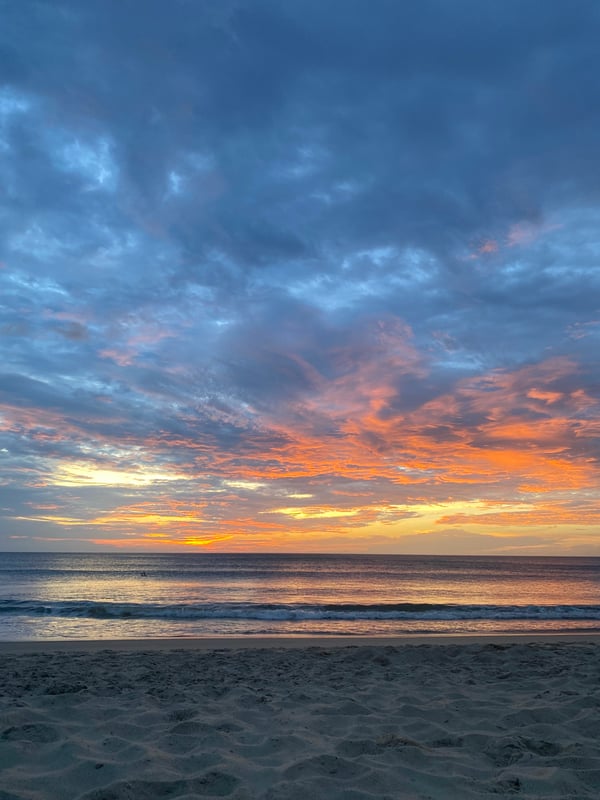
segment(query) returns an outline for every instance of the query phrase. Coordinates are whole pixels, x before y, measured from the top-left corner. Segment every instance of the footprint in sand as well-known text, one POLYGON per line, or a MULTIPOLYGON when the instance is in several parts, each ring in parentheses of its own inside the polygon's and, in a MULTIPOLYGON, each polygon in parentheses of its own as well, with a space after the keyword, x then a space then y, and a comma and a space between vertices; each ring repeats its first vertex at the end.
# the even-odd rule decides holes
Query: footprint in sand
POLYGON ((187 780, 167 781, 146 781, 140 780, 120 781, 101 789, 96 789, 81 796, 79 800, 162 800, 162 798, 182 798, 201 795, 219 797, 223 797, 232 793, 239 783, 238 779, 231 775, 217 771, 212 771, 199 778, 187 780))
POLYGON ((11 741, 28 742, 42 744, 51 743, 56 741, 61 737, 53 726, 41 723, 32 723, 19 726, 10 727, 4 730, 0 736, 0 740, 11 741))

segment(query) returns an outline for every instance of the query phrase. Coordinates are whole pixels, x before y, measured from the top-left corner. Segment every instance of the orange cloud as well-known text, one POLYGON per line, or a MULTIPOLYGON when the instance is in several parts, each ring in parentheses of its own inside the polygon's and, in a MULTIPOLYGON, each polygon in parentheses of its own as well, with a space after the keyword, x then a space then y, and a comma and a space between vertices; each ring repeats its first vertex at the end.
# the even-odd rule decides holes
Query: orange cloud
POLYGON ((240 415, 216 408, 210 424, 196 435, 197 421, 190 409, 180 416, 176 435, 163 429, 142 438, 121 434, 119 420, 111 420, 112 436, 100 417, 95 423, 49 410, 5 407, 0 423, 4 430, 46 447, 68 443, 74 454, 60 458, 60 450, 36 461, 34 467, 21 466, 23 480, 41 489, 111 490, 104 510, 90 513, 83 499, 72 505, 40 503, 33 514, 19 514, 18 519, 67 527, 87 526, 95 542, 124 542, 122 546, 153 545, 278 549, 314 547, 327 536, 343 536, 346 542, 391 528, 397 538, 419 532, 418 524, 497 526, 500 532, 518 526, 540 526, 559 519, 566 525, 598 525, 598 508, 590 505, 579 517, 561 497, 563 492, 582 499, 598 485, 598 467, 589 450, 600 434, 597 400, 584 389, 578 365, 566 358, 554 358, 515 370, 499 370, 457 381, 451 389, 436 396, 429 388, 421 402, 404 402, 405 388, 428 380, 428 365, 413 343, 411 330, 399 323, 390 322, 374 327, 359 359, 343 349, 335 352, 337 371, 327 379, 314 371, 309 391, 270 413, 240 415), (231 451, 211 434, 211 424, 233 425, 240 433, 231 451), (501 498, 504 507, 466 508, 467 500, 491 504, 501 498))
POLYGON ((482 245, 478 249, 479 254, 488 254, 497 252, 499 248, 498 242, 492 239, 488 239, 482 243, 482 245))

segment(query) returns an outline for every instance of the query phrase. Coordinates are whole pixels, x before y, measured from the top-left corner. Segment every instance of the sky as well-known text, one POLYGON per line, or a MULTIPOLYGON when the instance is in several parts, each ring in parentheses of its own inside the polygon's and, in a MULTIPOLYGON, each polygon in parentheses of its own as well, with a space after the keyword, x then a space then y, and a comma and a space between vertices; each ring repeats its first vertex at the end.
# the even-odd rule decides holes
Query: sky
POLYGON ((0 0, 0 550, 261 551, 543 555, 600 555, 600 4, 593 1, 469 0, 266 0, 0 0))

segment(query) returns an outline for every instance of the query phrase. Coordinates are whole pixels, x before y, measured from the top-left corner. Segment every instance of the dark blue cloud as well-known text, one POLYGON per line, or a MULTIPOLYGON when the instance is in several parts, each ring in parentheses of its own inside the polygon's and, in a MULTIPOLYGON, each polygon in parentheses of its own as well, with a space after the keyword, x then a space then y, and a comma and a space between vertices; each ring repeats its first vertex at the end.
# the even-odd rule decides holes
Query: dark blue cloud
MULTIPOLYGON (((375 427, 457 394, 465 378, 521 368, 561 355, 576 365, 556 392, 597 394, 598 268, 600 81, 597 76, 600 9, 595 1, 495 3, 431 0, 409 5, 386 0, 173 2, 118 0, 6 0, 0 34, 0 270, 1 396, 11 415, 35 409, 55 431, 62 413, 66 429, 64 446, 27 432, 27 420, 6 424, 7 447, 22 476, 24 451, 44 473, 56 468, 51 459, 117 459, 117 441, 154 441, 156 463, 206 464, 199 452, 262 454, 264 463, 281 464, 296 430, 344 438, 343 396, 354 389, 367 407, 368 384, 385 385, 384 398, 372 414, 375 427), (392 336, 376 326, 397 320, 392 336), (91 452, 106 439, 107 452, 91 452)), ((458 423, 470 425, 476 442, 482 414, 464 410, 463 420, 435 419, 422 435, 444 442, 454 441, 458 423)), ((362 430, 356 434, 382 452, 388 431, 362 430)), ((582 412, 588 420, 598 411, 581 401, 582 412)))

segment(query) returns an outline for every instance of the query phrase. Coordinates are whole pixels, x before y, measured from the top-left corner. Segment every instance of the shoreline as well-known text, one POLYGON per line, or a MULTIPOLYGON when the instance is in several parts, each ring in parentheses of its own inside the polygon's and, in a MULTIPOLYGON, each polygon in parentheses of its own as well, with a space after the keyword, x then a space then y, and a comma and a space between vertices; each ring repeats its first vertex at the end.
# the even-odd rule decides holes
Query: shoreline
POLYGON ((516 644, 600 643, 600 633, 568 632, 554 634, 529 632, 504 634, 440 634, 381 636, 253 636, 241 637, 223 636, 144 639, 80 639, 58 640, 0 640, 0 654, 72 652, 99 652, 107 650, 129 652, 151 652, 181 650, 190 651, 228 650, 301 649, 317 648, 326 649, 370 647, 385 647, 457 645, 489 644, 506 646, 516 644))

